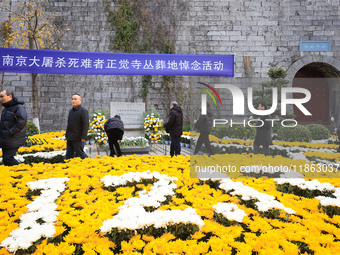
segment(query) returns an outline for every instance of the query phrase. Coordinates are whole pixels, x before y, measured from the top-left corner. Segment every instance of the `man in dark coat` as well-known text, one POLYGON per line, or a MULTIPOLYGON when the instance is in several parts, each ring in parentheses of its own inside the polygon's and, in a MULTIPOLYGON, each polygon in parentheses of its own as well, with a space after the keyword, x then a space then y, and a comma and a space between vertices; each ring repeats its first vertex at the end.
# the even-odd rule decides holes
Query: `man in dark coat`
POLYGON ((66 132, 67 147, 66 152, 66 159, 74 158, 75 156, 83 159, 88 157, 84 151, 84 143, 86 140, 89 127, 89 115, 87 110, 83 107, 81 105, 82 100, 80 95, 74 94, 72 97, 72 102, 73 108, 69 111, 68 122, 66 132))
POLYGON ((21 146, 25 145, 26 138, 26 134, 27 114, 25 109, 23 100, 15 97, 12 90, 7 89, 0 92, 0 97, 2 104, 4 108, 1 114, 0 129, 0 146, 2 149, 3 157, 3 161, 4 165, 9 166, 18 165, 19 163, 14 157, 21 146))
POLYGON ((212 112, 208 110, 207 114, 203 115, 201 114, 199 118, 195 124, 195 128, 200 132, 200 135, 197 141, 196 148, 195 146, 194 154, 197 154, 203 143, 208 151, 209 155, 213 155, 214 154, 210 144, 209 135, 211 131, 212 127, 212 116, 213 116, 212 112))
POLYGON ((182 136, 183 124, 183 116, 182 109, 181 109, 176 101, 172 101, 170 105, 170 114, 168 122, 164 124, 165 129, 166 127, 166 133, 167 131, 170 135, 171 137, 170 154, 172 158, 175 155, 179 155, 181 151, 180 140, 181 134, 182 136))
MULTIPOLYGON (((338 117, 336 119, 337 123, 335 124, 334 131, 338 137, 338 141, 340 141, 340 110, 338 113, 338 117)), ((337 153, 340 153, 340 145, 337 150, 337 153)), ((334 122, 335 122, 335 120, 333 116, 331 120, 334 122)))
POLYGON ((104 125, 104 129, 107 134, 108 138, 109 145, 110 151, 110 155, 111 157, 115 156, 115 152, 113 146, 114 145, 116 149, 118 157, 122 156, 122 152, 121 152, 119 143, 117 141, 122 140, 124 132, 124 125, 119 115, 116 115, 112 118, 108 119, 104 125))
MULTIPOLYGON (((259 153, 259 147, 262 146, 263 148, 264 154, 265 156, 269 155, 269 145, 272 145, 272 139, 271 134, 272 132, 271 123, 270 121, 266 121, 266 119, 270 119, 270 115, 262 115, 259 117, 261 121, 259 121, 255 124, 256 128, 256 134, 253 147, 255 155, 259 153)), ((263 102, 259 104, 258 109, 259 110, 266 110, 267 108, 267 104, 263 102)))
MULTIPOLYGON (((340 126, 339 128, 335 128, 334 130, 336 133, 338 137, 338 141, 340 141, 340 126)), ((340 153, 340 144, 337 150, 337 153, 340 153)))

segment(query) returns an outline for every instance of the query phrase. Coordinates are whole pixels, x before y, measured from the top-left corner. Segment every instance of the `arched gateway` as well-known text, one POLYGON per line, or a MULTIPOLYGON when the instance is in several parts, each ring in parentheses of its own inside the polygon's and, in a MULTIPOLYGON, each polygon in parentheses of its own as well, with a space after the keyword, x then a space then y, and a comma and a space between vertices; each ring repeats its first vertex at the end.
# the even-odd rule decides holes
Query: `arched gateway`
MULTIPOLYGON (((331 117, 335 118, 336 122, 340 123, 340 108, 339 110, 340 102, 340 63, 333 58, 322 56, 309 56, 307 57, 303 57, 292 65, 287 72, 287 78, 292 81, 291 86, 294 87, 300 87, 308 89, 311 93, 312 96, 310 101, 305 105, 313 115, 311 116, 306 116, 296 108, 294 106, 294 113, 298 122, 302 124, 317 123, 329 126, 331 117)), ((301 95, 297 94, 293 98, 297 98, 301 95)))

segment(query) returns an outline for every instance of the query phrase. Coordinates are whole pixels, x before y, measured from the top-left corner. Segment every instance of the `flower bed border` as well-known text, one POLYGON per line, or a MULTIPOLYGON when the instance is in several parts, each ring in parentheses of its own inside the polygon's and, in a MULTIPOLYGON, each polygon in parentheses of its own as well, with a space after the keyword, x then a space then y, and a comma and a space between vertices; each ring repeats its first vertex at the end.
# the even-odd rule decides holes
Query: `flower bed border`
MULTIPOLYGON (((148 147, 135 147, 121 148, 121 151, 123 155, 143 154, 148 154, 150 151, 150 146, 146 146, 148 147)), ((106 155, 110 155, 110 150, 108 144, 105 148, 106 155)))

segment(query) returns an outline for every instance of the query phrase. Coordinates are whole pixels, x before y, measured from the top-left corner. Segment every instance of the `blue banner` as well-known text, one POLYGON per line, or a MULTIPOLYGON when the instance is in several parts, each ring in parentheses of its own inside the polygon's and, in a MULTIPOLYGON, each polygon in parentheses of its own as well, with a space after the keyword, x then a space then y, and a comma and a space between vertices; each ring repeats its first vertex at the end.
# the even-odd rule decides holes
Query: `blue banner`
POLYGON ((29 73, 56 74, 89 75, 160 75, 183 76, 213 76, 234 77, 234 55, 197 55, 175 54, 152 54, 118 53, 77 52, 70 51, 32 50, 26 49, 4 48, 0 48, 0 55, 1 59, 0 68, 0 72, 29 73))

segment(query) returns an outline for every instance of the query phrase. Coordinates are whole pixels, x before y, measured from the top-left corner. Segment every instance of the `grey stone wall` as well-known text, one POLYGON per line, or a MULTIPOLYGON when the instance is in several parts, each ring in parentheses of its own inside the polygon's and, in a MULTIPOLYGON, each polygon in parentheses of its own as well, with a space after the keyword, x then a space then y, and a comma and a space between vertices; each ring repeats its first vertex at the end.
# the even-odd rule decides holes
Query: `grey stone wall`
POLYGON ((322 55, 338 57, 340 44, 339 17, 340 11, 339 0, 331 0, 318 1, 314 0, 298 1, 291 0, 261 1, 217 0, 213 1, 189 1, 188 18, 180 22, 179 38, 184 39, 177 42, 178 53, 189 52, 195 54, 211 53, 216 54, 235 54, 235 77, 244 77, 244 57, 249 56, 253 77, 265 77, 269 67, 278 66, 288 69, 293 62, 305 55, 322 55), (332 40, 332 52, 313 52, 306 53, 299 52, 299 46, 300 40, 332 40))
MULTIPOLYGON (((278 66, 288 71, 288 78, 293 78, 296 72, 303 66, 316 61, 325 62, 340 70, 340 0, 256 0, 252 1, 244 0, 172 0, 168 3, 176 13, 176 54, 235 54, 235 77, 251 77, 262 78, 267 77, 267 72, 270 67, 278 66), (301 40, 332 40, 332 47, 330 52, 299 52, 299 45, 301 40)), ((40 123, 43 131, 66 129, 67 112, 71 106, 70 97, 75 91, 83 96, 83 104, 91 112, 100 109, 108 109, 111 101, 141 102, 142 98, 138 97, 142 77, 110 76, 40 75, 40 123)), ((105 4, 104 0, 74 0, 70 1, 62 0, 44 0, 46 11, 56 13, 58 23, 65 29, 71 29, 64 38, 62 45, 63 50, 80 51, 105 52, 109 51, 110 37, 114 32, 106 20, 105 4)), ((17 95, 24 98, 30 119, 32 115, 31 90, 30 76, 26 74, 4 74, 4 80, 6 84, 14 88, 17 95)), ((234 79, 219 77, 185 77, 177 79, 186 87, 195 86, 197 81, 202 81, 210 84, 219 83, 231 83, 234 79)), ((167 110, 162 103, 169 98, 154 91, 150 91, 146 104, 148 109, 156 105, 166 119, 167 110)), ((150 4, 150 12, 162 12, 163 22, 167 20, 167 9, 150 4)), ((161 77, 153 77, 156 87, 161 81, 161 77)), ((2 20, 7 16, 6 12, 1 11, 0 16, 2 20)), ((190 107, 185 106, 186 114, 191 115, 190 107)))

